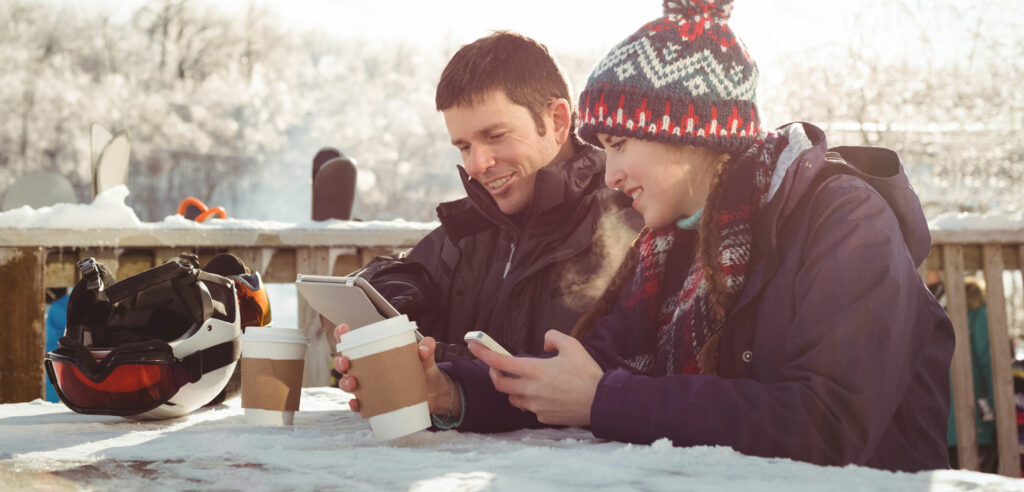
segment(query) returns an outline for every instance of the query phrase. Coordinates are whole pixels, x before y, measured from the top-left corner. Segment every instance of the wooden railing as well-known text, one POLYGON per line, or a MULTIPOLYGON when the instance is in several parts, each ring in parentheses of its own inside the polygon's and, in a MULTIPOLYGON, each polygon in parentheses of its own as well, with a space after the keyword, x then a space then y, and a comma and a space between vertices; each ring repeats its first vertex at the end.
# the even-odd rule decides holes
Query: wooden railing
MULTIPOLYGON (((44 395, 42 359, 45 345, 45 288, 72 286, 77 276, 76 261, 92 255, 117 272, 116 278, 124 278, 147 269, 184 251, 197 252, 201 262, 219 252, 232 252, 262 274, 266 282, 294 282, 297 273, 342 275, 357 269, 374 256, 404 249, 416 243, 429 229, 425 227, 396 228, 387 224, 376 227, 369 223, 360 228, 330 229, 239 230, 230 229, 110 229, 102 230, 0 229, 0 330, 7 335, 0 347, 0 403, 29 401, 44 395)), ((982 271, 986 281, 995 399, 994 403, 1001 474, 1020 477, 1019 456, 1011 364, 1010 335, 1007 324, 1007 299, 1003 289, 1003 273, 1017 270, 1024 262, 1024 231, 932 231, 934 248, 920 271, 923 277, 928 269, 945 273, 949 314, 956 332, 957 346, 952 363, 953 402, 957 416, 960 467, 975 470, 979 467, 976 446, 975 415, 965 293, 949 280, 982 271)), ((330 357, 315 314, 300 297, 298 323, 311 337, 304 379, 305 386, 327 385, 329 378, 330 357)))
MULTIPOLYGON (((266 283, 294 283, 297 274, 345 275, 359 268, 376 255, 387 254, 412 246, 430 230, 428 226, 397 229, 388 224, 355 223, 349 228, 263 230, 219 229, 112 229, 79 231, 46 229, 0 229, 0 331, 8 335, 5 343, 0 343, 0 403, 34 400, 44 394, 44 368, 41 363, 45 349, 45 288, 73 286, 78 278, 76 263, 80 258, 95 257, 121 279, 144 271, 183 252, 197 253, 201 264, 221 252, 230 252, 239 256, 251 270, 259 271, 266 283)), ((303 386, 324 386, 330 382, 329 350, 315 313, 300 296, 298 302, 298 324, 310 337, 303 386)))
POLYGON ((1024 263, 1024 230, 1012 231, 932 231, 933 248, 925 264, 919 269, 923 279, 928 270, 942 272, 945 280, 948 313, 954 327, 957 342, 951 366, 952 398, 956 416, 959 466, 966 469, 979 470, 979 460, 975 425, 976 403, 974 394, 967 315, 966 294, 962 280, 965 276, 980 272, 985 282, 994 394, 994 406, 1000 475, 1021 477, 1020 458, 1012 369, 1012 337, 1008 330, 1007 315, 1008 299, 1004 290, 1004 272, 1018 270, 1024 263))

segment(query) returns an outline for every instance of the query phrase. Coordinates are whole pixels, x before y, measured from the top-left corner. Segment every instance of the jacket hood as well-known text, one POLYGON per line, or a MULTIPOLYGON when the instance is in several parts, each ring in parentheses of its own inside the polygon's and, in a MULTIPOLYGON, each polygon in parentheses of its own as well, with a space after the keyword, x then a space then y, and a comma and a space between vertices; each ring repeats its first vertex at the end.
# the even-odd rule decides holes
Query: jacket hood
POLYGON ((848 146, 828 148, 824 132, 816 126, 806 123, 792 123, 777 129, 786 144, 779 156, 769 193, 776 206, 769 205, 769 221, 774 224, 771 240, 774 244, 781 225, 797 205, 801 196, 814 190, 810 189, 817 176, 831 166, 844 166, 842 173, 855 175, 868 184, 883 197, 897 218, 906 245, 916 265, 920 265, 930 252, 931 246, 930 234, 920 201, 910 183, 898 154, 890 149, 875 147, 856 147, 848 146), (798 172, 802 166, 806 170, 798 172))
POLYGON ((578 151, 568 159, 547 165, 537 171, 532 199, 524 212, 524 219, 520 224, 501 212, 493 198, 479 182, 471 179, 462 164, 457 167, 468 196, 454 201, 442 203, 436 208, 443 227, 454 237, 464 237, 495 226, 517 230, 521 228, 529 229, 555 227, 563 223, 563 211, 570 216, 575 213, 578 201, 591 194, 594 188, 604 186, 605 155, 603 151, 573 138, 578 151))

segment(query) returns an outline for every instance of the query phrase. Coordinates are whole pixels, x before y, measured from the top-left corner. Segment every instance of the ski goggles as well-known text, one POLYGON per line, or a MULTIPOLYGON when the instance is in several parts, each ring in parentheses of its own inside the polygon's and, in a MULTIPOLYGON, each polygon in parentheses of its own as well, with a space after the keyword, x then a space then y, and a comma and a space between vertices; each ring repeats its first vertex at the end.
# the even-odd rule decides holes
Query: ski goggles
POLYGON ((237 296, 240 312, 241 327, 256 326, 265 326, 270 324, 272 320, 270 304, 265 287, 258 271, 249 274, 231 275, 226 276, 235 283, 237 296))
POLYGON ((77 413, 128 416, 142 414, 168 402, 184 385, 198 381, 204 374, 226 366, 239 358, 240 348, 237 338, 193 353, 181 359, 175 357, 171 346, 165 342, 155 341, 121 346, 109 351, 90 351, 78 342, 62 337, 59 348, 46 354, 45 365, 47 376, 62 402, 77 413))

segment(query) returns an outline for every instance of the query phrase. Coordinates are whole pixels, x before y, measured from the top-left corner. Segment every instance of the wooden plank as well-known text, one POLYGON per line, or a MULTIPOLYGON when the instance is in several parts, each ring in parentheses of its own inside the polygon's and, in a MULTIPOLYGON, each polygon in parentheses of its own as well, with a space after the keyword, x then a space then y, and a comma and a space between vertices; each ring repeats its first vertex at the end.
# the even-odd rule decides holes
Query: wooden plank
POLYGON ((277 249, 270 261, 263 276, 265 282, 272 283, 294 283, 297 275, 296 269, 298 261, 295 248, 286 248, 284 249, 277 249))
POLYGON ((938 244, 970 244, 974 245, 981 244, 988 244, 992 243, 1004 245, 1015 245, 1024 243, 1024 230, 939 230, 931 230, 931 235, 933 243, 938 244))
MULTIPOLYGON (((331 352, 328 340, 323 333, 318 315, 301 296, 297 296, 299 328, 305 331, 310 340, 307 350, 303 379, 303 386, 330 386, 331 352)), ((300 274, 330 275, 329 247, 310 247, 296 249, 296 271, 300 274)))
POLYGON ((46 288, 72 287, 78 279, 78 270, 76 264, 78 260, 78 254, 76 250, 58 248, 48 252, 46 255, 45 277, 44 282, 46 288))
POLYGON ((963 259, 964 271, 969 274, 983 270, 984 267, 982 257, 982 248, 977 245, 961 245, 963 250, 963 259))
POLYGON ((0 248, 0 280, 0 299, 3 299, 4 307, 0 312, 0 326, 5 334, 4 342, 0 344, 0 403, 26 402, 45 396, 43 360, 45 353, 45 289, 44 284, 45 252, 42 247, 24 248, 0 248))
POLYGON ((1010 338, 1007 327, 1006 305, 1003 282, 1004 265, 1002 248, 997 244, 988 244, 983 246, 983 252, 985 264, 986 296, 994 394, 993 404, 996 418, 997 443, 999 455, 999 473, 1005 476, 1020 478, 1020 464, 1017 437, 1016 415, 1012 374, 1010 338))
MULTIPOLYGON (((0 236, 0 247, 77 247, 81 248, 142 247, 207 247, 214 246, 222 248, 237 247, 264 247, 351 246, 356 247, 379 246, 407 247, 417 243, 437 225, 429 223, 409 223, 404 227, 395 227, 394 223, 369 221, 370 222, 351 223, 349 227, 337 228, 333 227, 309 229, 300 226, 270 230, 213 228, 197 228, 173 229, 161 227, 153 228, 55 229, 17 229, 5 228, 0 236)), ((1014 243, 1024 242, 1024 233, 1020 233, 1021 238, 1014 243)))
POLYGON ((119 256, 117 278, 122 279, 136 275, 150 269, 154 266, 154 254, 152 250, 148 249, 133 249, 125 251, 119 256))
POLYGON ((178 257, 181 253, 185 252, 194 253, 194 249, 185 247, 161 247, 153 249, 154 266, 160 265, 170 260, 178 257))
POLYGON ((341 255, 337 257, 332 270, 334 276, 347 276, 359 270, 364 264, 362 260, 362 256, 357 252, 351 254, 341 255))
MULTIPOLYGON (((964 268, 966 272, 972 272, 984 270, 984 260, 982 250, 982 246, 978 244, 962 244, 964 251, 964 268)), ((1002 258, 1005 269, 1014 269, 1019 268, 1019 259, 1016 253, 1016 247, 1012 245, 992 245, 1002 252, 1002 258)))
POLYGON ((979 471, 979 461, 975 421, 975 407, 972 368, 970 357, 970 340, 967 319, 966 295, 964 287, 963 246, 955 244, 943 246, 943 259, 947 300, 947 311, 954 328, 956 343, 951 366, 951 377, 953 390, 952 401, 956 416, 956 429, 959 464, 961 468, 975 471, 979 471))
POLYGON ((1002 248, 1004 263, 1005 261, 1004 270, 1020 269, 1022 264, 1021 259, 1018 253, 1020 247, 1016 245, 1004 245, 1002 248))
POLYGON ((932 247, 924 262, 927 270, 938 271, 942 270, 942 244, 933 243, 932 247))

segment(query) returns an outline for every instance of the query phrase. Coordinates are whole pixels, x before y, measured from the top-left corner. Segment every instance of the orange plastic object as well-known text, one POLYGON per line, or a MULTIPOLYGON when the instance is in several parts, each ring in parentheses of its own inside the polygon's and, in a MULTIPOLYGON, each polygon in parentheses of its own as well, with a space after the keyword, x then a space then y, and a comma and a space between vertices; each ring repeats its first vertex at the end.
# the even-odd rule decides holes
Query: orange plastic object
POLYGON ((209 208, 201 201, 194 197, 186 197, 180 204, 178 208, 177 214, 184 216, 189 206, 194 206, 200 210, 200 214, 195 218, 195 222, 201 222, 213 215, 220 215, 220 218, 226 219, 227 215, 225 210, 223 207, 217 206, 209 208))

